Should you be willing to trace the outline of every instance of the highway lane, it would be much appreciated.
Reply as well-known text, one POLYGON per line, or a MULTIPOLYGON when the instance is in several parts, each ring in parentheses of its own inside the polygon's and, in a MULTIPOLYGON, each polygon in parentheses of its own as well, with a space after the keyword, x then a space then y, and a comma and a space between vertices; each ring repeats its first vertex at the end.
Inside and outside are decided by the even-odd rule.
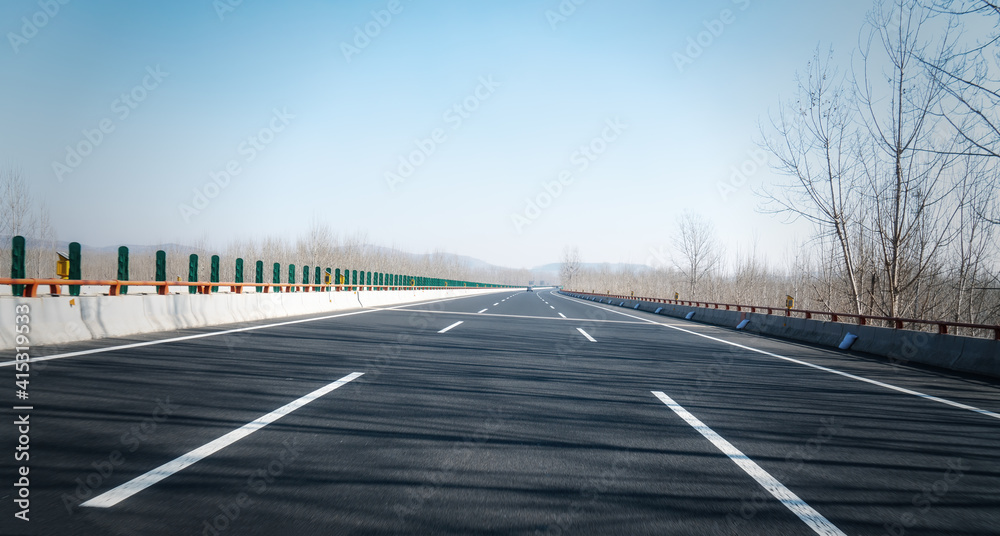
POLYGON ((346 533, 369 534, 816 534, 812 529, 652 392, 665 393, 840 530, 849 534, 987 534, 997 526, 1000 465, 998 419, 724 344, 726 340, 997 411, 1000 401, 995 383, 847 357, 839 353, 567 298, 542 292, 509 292, 380 310, 238 333, 48 361, 33 391, 37 422, 33 431, 33 515, 31 534, 203 534, 346 533), (109 508, 79 507, 78 503, 108 492, 354 371, 364 375, 109 508), (713 337, 719 341, 649 323, 650 319, 713 337))

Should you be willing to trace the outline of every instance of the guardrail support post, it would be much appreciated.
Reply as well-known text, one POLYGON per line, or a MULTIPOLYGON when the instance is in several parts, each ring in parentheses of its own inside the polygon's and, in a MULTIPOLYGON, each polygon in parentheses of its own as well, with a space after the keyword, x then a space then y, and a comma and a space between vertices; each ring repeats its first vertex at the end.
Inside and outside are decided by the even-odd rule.
POLYGON ((293 286, 296 280, 295 273, 296 268, 295 264, 289 264, 288 271, 288 281, 287 292, 291 293, 295 291, 293 286))
POLYGON ((356 286, 358 282, 358 274, 357 270, 353 270, 351 273, 351 283, 352 285, 350 290, 356 290, 356 286))
MULTIPOLYGON (((166 282, 166 253, 163 249, 156 252, 155 271, 155 281, 160 282, 166 282)), ((169 287, 165 284, 157 287, 157 295, 165 295, 169 293, 169 287)))
MULTIPOLYGON (((263 262, 259 259, 255 264, 255 283, 262 284, 263 282, 263 262)), ((256 286, 256 292, 260 293, 264 291, 262 286, 256 286)))
MULTIPOLYGON (((210 282, 216 283, 219 282, 220 257, 217 255, 213 255, 211 258, 210 273, 210 282)), ((210 293, 214 293, 218 292, 219 286, 210 286, 210 293)))
MULTIPOLYGON (((26 251, 25 240, 23 236, 18 235, 13 237, 12 242, 11 273, 11 278, 16 279, 25 279, 25 261, 26 257, 25 252, 26 251)), ((23 296, 24 292, 24 285, 12 285, 12 292, 14 296, 23 296)))
MULTIPOLYGON (((314 282, 315 285, 322 285, 323 283, 321 275, 322 271, 320 267, 316 265, 314 272, 315 273, 314 282)), ((323 287, 316 287, 315 291, 321 291, 323 287)))
MULTIPOLYGON (((333 281, 335 285, 340 285, 344 282, 342 280, 341 269, 337 267, 334 272, 334 281, 333 281)), ((343 288, 338 286, 334 288, 337 291, 341 291, 343 288)))
MULTIPOLYGON (((189 267, 188 282, 198 282, 198 254, 191 254, 189 257, 189 267)), ((199 291, 196 286, 188 286, 189 294, 195 294, 199 291)))
MULTIPOLYGON (((118 262, 117 281, 129 281, 129 250, 125 245, 118 248, 118 262)), ((128 286, 121 286, 120 291, 121 294, 127 294, 128 286)))
POLYGON ((302 286, 301 289, 304 293, 310 291, 309 287, 305 286, 309 284, 310 269, 308 265, 304 265, 303 268, 302 286))
MULTIPOLYGON (((69 245, 69 274, 68 276, 70 280, 82 280, 81 261, 81 245, 77 242, 71 242, 69 245)), ((69 285, 69 294, 72 296, 80 296, 80 285, 69 285)))
MULTIPOLYGON (((241 258, 237 258, 235 262, 234 282, 239 283, 244 283, 244 260, 241 258)), ((231 288, 231 291, 235 293, 242 293, 243 288, 242 284, 231 288)))
POLYGON ((280 274, 281 276, 280 267, 280 263, 275 262, 273 265, 273 281, 272 279, 273 284, 278 286, 274 287, 275 292, 281 292, 280 281, 280 274))

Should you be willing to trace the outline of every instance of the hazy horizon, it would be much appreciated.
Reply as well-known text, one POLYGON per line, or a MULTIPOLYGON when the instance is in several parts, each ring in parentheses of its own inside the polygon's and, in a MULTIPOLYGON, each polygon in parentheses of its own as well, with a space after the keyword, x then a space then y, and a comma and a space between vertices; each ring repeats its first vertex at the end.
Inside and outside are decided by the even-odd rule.
POLYGON ((558 262, 565 245, 579 246, 582 261, 663 265, 676 219, 685 209, 710 219, 730 254, 756 243, 760 253, 774 259, 788 257, 812 231, 806 224, 787 225, 758 211, 753 189, 775 179, 757 148, 758 126, 794 88, 795 70, 803 70, 818 46, 848 59, 871 2, 817 3, 728 0, 670 6, 657 2, 510 2, 498 5, 382 0, 361 2, 136 4, 111 2, 62 4, 49 16, 35 0, 0 4, 8 42, 0 66, 8 76, 0 106, 8 128, 2 132, 0 162, 22 169, 36 199, 46 202, 58 239, 98 245, 184 243, 205 240, 218 247, 232 240, 276 235, 295 239, 316 219, 343 235, 364 234, 371 243, 418 253, 443 250, 515 269, 558 262), (733 179, 738 167, 750 172, 733 179))

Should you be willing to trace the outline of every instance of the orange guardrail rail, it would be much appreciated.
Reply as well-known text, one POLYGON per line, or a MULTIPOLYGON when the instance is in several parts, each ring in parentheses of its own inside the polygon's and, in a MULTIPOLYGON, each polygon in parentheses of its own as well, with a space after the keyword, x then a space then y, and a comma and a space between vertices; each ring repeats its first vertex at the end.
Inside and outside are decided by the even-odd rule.
POLYGON ((904 329, 904 324, 932 325, 937 327, 939 334, 949 334, 949 327, 975 329, 993 332, 995 340, 1000 340, 1000 325, 977 324, 957 322, 854 314, 767 306, 756 306, 658 298, 629 296, 575 291, 560 291, 565 293, 625 300, 642 301, 675 305, 742 311, 757 313, 775 314, 775 309, 783 312, 785 316, 792 316, 792 313, 802 314, 804 318, 811 319, 815 316, 822 316, 829 317, 832 322, 841 322, 840 318, 850 318, 855 320, 858 325, 866 325, 871 321, 891 323, 894 329, 904 329))

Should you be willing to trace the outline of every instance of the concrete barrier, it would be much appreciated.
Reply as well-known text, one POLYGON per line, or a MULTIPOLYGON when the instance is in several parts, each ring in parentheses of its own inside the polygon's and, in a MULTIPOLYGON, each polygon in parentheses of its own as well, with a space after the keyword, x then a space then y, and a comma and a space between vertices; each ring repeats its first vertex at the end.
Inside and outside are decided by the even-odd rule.
MULTIPOLYGON (((688 312, 695 311, 692 322, 735 328, 743 318, 750 319, 744 331, 766 336, 777 337, 836 349, 848 332, 859 336, 850 351, 844 352, 850 355, 868 354, 886 358, 893 364, 917 363, 962 372, 1000 378, 1000 341, 951 335, 843 323, 759 313, 750 313, 731 310, 685 306, 630 300, 626 305, 639 303, 639 311, 654 312, 660 309, 659 315, 683 319, 688 312)), ((586 296, 565 293, 582 299, 586 296)))
MULTIPOLYGON (((387 291, 270 293, 192 295, 179 293, 162 296, 152 294, 113 296, 45 296, 33 298, 6 297, 0 301, 0 326, 15 326, 15 310, 18 305, 27 305, 30 329, 29 338, 31 346, 58 344, 110 337, 121 337, 138 334, 330 312, 402 304, 453 297, 516 291, 516 289, 444 289, 419 291, 413 290, 387 291)), ((10 349, 15 347, 14 329, 0 329, 0 348, 10 349)))

